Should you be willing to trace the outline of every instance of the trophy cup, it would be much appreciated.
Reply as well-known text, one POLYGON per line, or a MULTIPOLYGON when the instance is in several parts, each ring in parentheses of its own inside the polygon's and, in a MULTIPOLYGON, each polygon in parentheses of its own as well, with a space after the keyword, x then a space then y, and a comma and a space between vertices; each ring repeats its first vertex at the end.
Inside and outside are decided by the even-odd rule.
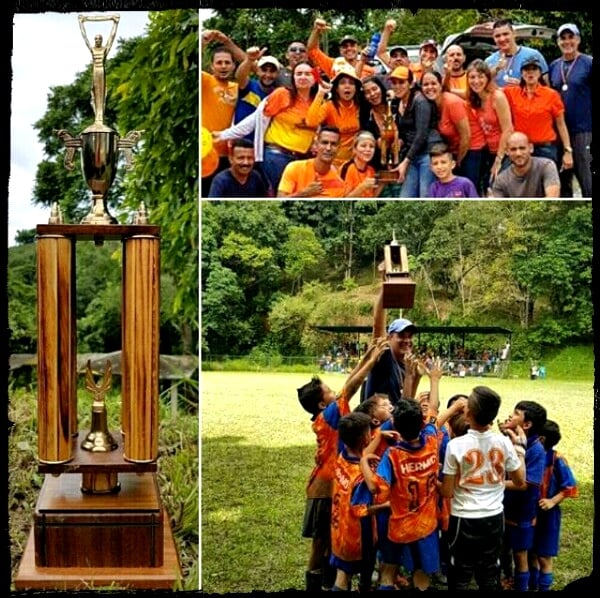
POLYGON ((408 308, 412 307, 414 303, 415 287, 415 282, 410 278, 408 266, 408 259, 406 246, 398 243, 393 233, 393 239, 390 244, 384 246, 384 259, 383 266, 385 279, 383 285, 383 308, 408 308))
POLYGON ((381 161, 381 168, 377 173, 377 178, 378 182, 389 183, 398 181, 398 174, 393 170, 399 163, 399 155, 401 142, 398 135, 398 131, 395 123, 391 108, 392 99, 388 95, 387 102, 387 110, 383 120, 383 126, 380 131, 381 147, 380 145, 381 161))
POLYGON ((140 202, 132 224, 120 224, 107 212, 106 195, 115 177, 118 151, 124 150, 127 168, 133 165, 132 149, 142 132, 132 130, 124 139, 104 124, 105 81, 104 60, 114 39, 119 16, 78 17, 83 34, 85 21, 113 21, 113 27, 105 47, 99 34, 93 47, 85 40, 93 55, 92 105, 96 119, 76 139, 64 129, 56 131, 66 147, 65 166, 71 169, 75 150, 81 149, 82 171, 94 201, 90 212, 79 224, 64 224, 58 201, 53 204, 49 223, 36 226, 38 362, 37 411, 38 473, 45 475, 35 508, 34 521, 14 584, 17 590, 65 590, 104 586, 141 589, 171 589, 182 576, 170 519, 161 498, 157 479, 159 398, 160 226, 149 224, 144 201, 140 202), (109 359, 99 382, 94 381, 90 360, 85 371, 86 389, 93 395, 90 430, 79 429, 78 412, 78 374, 76 296, 77 243, 93 241, 100 246, 104 240, 121 240, 121 295, 120 430, 109 432, 105 399, 112 382, 112 366, 109 359))
POLYGON ((66 148, 64 165, 67 170, 74 169, 73 158, 76 149, 81 148, 81 167, 86 182, 92 193, 92 206, 90 211, 82 220, 81 224, 118 224, 117 220, 109 213, 107 205, 107 194, 115 179, 118 154, 120 150, 124 150, 127 170, 133 169, 133 158, 132 149, 141 137, 143 131, 131 131, 121 140, 117 132, 104 124, 104 115, 106 96, 105 62, 115 37, 120 14, 89 16, 79 15, 79 26, 85 42, 92 55, 92 76, 91 103, 95 117, 93 124, 86 128, 77 138, 64 129, 55 130, 55 134, 60 137, 66 148), (102 34, 95 35, 93 46, 89 41, 85 26, 88 21, 100 22, 105 21, 112 21, 112 27, 104 46, 102 34))

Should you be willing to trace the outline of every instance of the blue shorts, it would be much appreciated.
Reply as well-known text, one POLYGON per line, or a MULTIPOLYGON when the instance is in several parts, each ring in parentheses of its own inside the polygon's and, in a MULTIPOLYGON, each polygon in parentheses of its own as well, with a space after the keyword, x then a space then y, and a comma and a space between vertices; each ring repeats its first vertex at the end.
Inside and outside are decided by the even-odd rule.
POLYGON ((387 539, 383 539, 380 545, 380 557, 383 563, 400 565, 409 572, 413 572, 418 569, 423 571, 428 574, 434 573, 440 570, 439 543, 439 537, 437 528, 429 535, 416 541, 406 544, 397 543, 387 539))
POLYGON ((559 554, 561 519, 561 512, 556 506, 548 511, 541 511, 538 513, 534 536, 533 552, 539 556, 555 557, 559 554))
POLYGON ((514 552, 529 550, 533 549, 535 526, 521 527, 506 524, 505 530, 506 548, 510 549, 514 552))
POLYGON ((339 569, 350 575, 358 574, 361 572, 362 568, 363 561, 346 561, 331 554, 329 563, 333 568, 339 569))

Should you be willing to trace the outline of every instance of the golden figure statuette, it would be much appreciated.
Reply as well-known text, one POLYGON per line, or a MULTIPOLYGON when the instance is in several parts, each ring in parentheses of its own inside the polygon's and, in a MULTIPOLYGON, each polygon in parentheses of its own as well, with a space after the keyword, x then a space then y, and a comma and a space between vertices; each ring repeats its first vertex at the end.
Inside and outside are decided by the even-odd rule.
POLYGON ((112 370, 110 360, 108 360, 102 381, 98 384, 95 383, 91 367, 91 363, 88 359, 86 370, 86 389, 93 395, 92 408, 92 418, 90 431, 82 443, 81 448, 88 451, 95 452, 108 452, 116 449, 118 445, 114 440, 108 429, 107 420, 107 414, 105 402, 105 396, 111 386, 112 370))

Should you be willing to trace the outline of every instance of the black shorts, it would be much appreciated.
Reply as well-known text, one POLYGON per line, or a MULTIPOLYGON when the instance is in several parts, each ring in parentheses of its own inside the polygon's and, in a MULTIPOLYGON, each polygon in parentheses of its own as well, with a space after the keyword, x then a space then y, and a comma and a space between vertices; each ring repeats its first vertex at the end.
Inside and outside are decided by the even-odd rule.
POLYGON ((331 512, 331 498, 309 498, 306 502, 302 532, 302 537, 309 538, 321 538, 328 539, 330 536, 331 512))

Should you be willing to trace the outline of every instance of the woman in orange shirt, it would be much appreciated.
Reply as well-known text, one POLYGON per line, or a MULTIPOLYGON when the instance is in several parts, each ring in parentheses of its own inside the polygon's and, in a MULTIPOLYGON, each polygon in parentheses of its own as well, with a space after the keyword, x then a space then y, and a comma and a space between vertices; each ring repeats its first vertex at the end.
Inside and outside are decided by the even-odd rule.
POLYGON ((506 143, 513 130, 512 117, 510 107, 504 91, 497 87, 488 64, 483 59, 475 59, 467 66, 467 81, 468 85, 467 100, 467 106, 479 123, 484 135, 487 147, 484 159, 483 182, 486 188, 479 191, 485 191, 482 196, 487 196, 487 190, 491 185, 494 179, 501 170, 509 165, 509 159, 505 159, 506 143))
POLYGON ((264 137, 264 151, 263 170, 272 189, 276 191, 283 171, 289 162, 300 159, 306 159, 311 157, 311 148, 316 127, 308 125, 306 118, 310 106, 317 92, 316 74, 313 68, 306 60, 296 64, 293 69, 291 88, 283 87, 277 88, 265 98, 264 115, 271 118, 264 137))
POLYGON ((359 117, 361 82, 357 76, 353 67, 349 65, 340 65, 335 72, 335 75, 330 84, 322 80, 319 83, 318 91, 308 111, 306 118, 306 124, 310 127, 316 127, 322 124, 336 127, 341 132, 340 147, 334 161, 334 166, 338 167, 352 158, 354 137, 360 129, 359 117))
POLYGON ((548 86, 542 78, 542 66, 536 57, 526 60, 521 67, 521 79, 518 86, 510 86, 503 88, 511 108, 514 130, 526 134, 534 148, 533 155, 553 159, 556 163, 559 170, 573 168, 572 150, 564 116, 565 112, 564 104, 559 92, 548 86), (564 149, 562 164, 558 162, 557 131, 564 149))

